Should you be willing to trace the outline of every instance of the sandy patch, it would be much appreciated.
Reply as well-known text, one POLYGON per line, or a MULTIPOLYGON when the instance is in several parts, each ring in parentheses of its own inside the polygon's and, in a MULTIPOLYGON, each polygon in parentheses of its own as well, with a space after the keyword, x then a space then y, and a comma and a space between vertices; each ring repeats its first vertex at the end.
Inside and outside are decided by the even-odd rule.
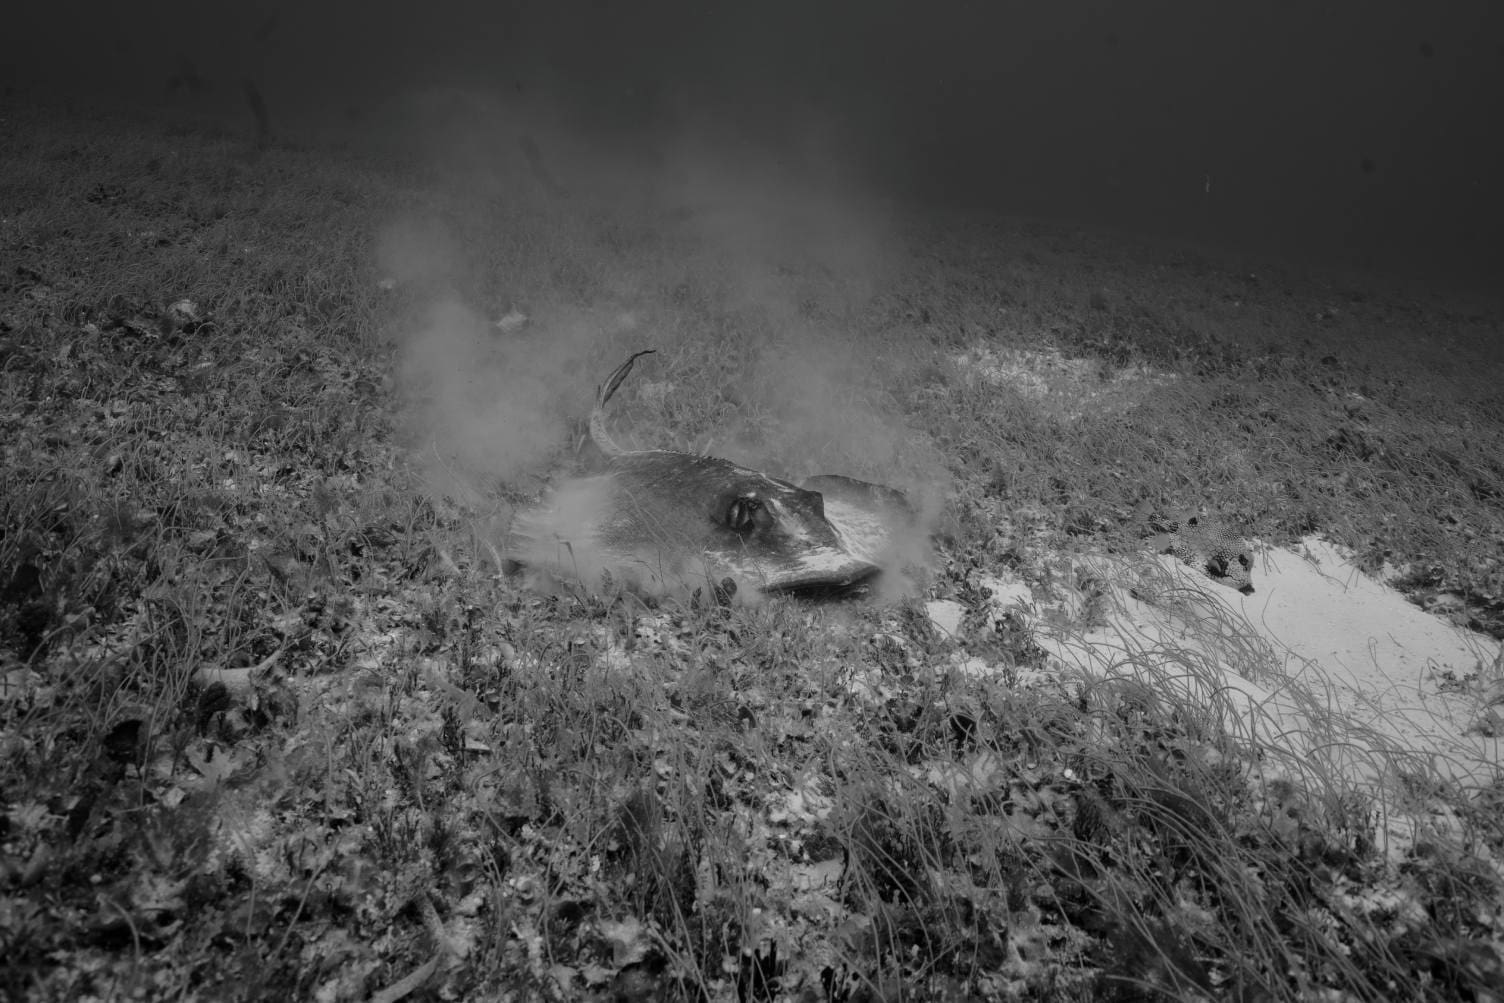
MULTIPOLYGON (((1475 728, 1486 702, 1479 683, 1504 674, 1498 641, 1459 629, 1408 603, 1398 592, 1360 571, 1333 545, 1311 537, 1297 549, 1261 548, 1253 596, 1218 586, 1168 557, 1090 558, 1083 562, 1103 588, 1100 595, 1069 596, 1065 603, 1040 604, 1022 583, 1001 581, 989 586, 997 613, 1010 610, 1031 624, 1036 639, 1062 668, 1094 679, 1131 677, 1143 682, 1145 694, 1173 693, 1219 714, 1230 733, 1257 740, 1271 769, 1322 784, 1344 780, 1379 794, 1391 843, 1406 842, 1404 810, 1384 807, 1395 794, 1441 779, 1469 786, 1490 784, 1497 774, 1502 743, 1475 728)), ((942 630, 956 630, 960 608, 940 601, 930 605, 931 617, 942 630)))
POLYGON ((1052 348, 1039 350, 994 346, 979 346, 951 355, 951 361, 967 379, 1007 388, 1027 399, 1069 420, 1075 420, 1086 414, 1122 414, 1157 388, 1170 384, 1177 379, 1175 375, 1137 364, 1118 368, 1100 360, 1069 357, 1052 348))

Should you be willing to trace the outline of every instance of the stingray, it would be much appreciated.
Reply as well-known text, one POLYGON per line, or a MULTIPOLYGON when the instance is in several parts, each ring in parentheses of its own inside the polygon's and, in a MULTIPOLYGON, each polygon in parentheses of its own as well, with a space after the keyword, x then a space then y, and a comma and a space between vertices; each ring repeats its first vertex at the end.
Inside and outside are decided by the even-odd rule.
POLYGON ((624 450, 605 429, 605 407, 639 358, 653 350, 635 352, 598 387, 588 435, 603 458, 596 472, 564 481, 539 505, 520 511, 514 519, 507 546, 509 559, 522 567, 590 584, 604 573, 651 594, 689 592, 709 583, 717 594, 837 596, 865 594, 885 566, 895 561, 899 543, 916 536, 917 515, 904 494, 892 488, 836 474, 816 475, 796 484, 718 457, 668 450, 624 450))

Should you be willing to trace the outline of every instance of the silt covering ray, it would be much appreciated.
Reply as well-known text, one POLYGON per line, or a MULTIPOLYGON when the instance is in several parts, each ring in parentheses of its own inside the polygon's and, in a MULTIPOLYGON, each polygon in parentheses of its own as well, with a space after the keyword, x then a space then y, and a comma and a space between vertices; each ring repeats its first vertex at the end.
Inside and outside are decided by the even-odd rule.
POLYGON ((916 535, 916 515, 904 496, 894 489, 839 475, 817 475, 800 485, 715 457, 668 450, 622 450, 604 427, 604 407, 641 353, 619 366, 598 390, 590 437, 605 458, 598 472, 561 482, 542 502, 516 514, 507 542, 508 560, 533 573, 595 585, 607 574, 622 584, 652 594, 689 593, 707 584, 720 588, 729 577, 743 597, 781 593, 836 596, 863 593, 897 554, 899 541, 916 535))

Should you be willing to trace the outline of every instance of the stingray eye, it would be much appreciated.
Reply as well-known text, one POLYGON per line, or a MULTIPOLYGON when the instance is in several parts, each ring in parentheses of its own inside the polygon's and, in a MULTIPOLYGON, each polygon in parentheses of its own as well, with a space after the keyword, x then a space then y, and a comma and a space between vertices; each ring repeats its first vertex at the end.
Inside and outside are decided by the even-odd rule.
POLYGON ((763 513, 762 501, 754 497, 740 497, 733 500, 727 514, 727 526, 739 534, 751 533, 760 523, 759 515, 763 513))
POLYGON ((760 531, 766 531, 772 528, 775 520, 772 512, 763 500, 753 495, 744 495, 733 500, 726 514, 726 523, 728 527, 739 534, 744 535, 760 531))

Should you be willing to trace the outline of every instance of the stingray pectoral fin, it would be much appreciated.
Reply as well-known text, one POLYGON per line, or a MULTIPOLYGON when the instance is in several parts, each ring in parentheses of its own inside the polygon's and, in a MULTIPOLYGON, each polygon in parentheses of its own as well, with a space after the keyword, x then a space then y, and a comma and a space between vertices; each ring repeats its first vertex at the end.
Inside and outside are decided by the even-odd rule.
POLYGON ((838 548, 825 547, 814 549, 790 560, 751 563, 738 569, 746 580, 754 581, 763 592, 797 594, 835 593, 867 581, 881 572, 880 567, 838 548))
POLYGON ((842 475, 820 474, 805 479, 799 486, 804 489, 819 492, 829 504, 832 500, 844 505, 866 510, 888 522, 897 524, 911 523, 918 518, 918 513, 903 492, 890 487, 842 475))
POLYGON ((816 491, 822 495, 825 518, 837 533, 844 548, 854 556, 873 563, 886 566, 900 553, 923 550, 923 534, 918 513, 903 493, 893 488, 841 475, 813 475, 801 484, 802 489, 816 491))

